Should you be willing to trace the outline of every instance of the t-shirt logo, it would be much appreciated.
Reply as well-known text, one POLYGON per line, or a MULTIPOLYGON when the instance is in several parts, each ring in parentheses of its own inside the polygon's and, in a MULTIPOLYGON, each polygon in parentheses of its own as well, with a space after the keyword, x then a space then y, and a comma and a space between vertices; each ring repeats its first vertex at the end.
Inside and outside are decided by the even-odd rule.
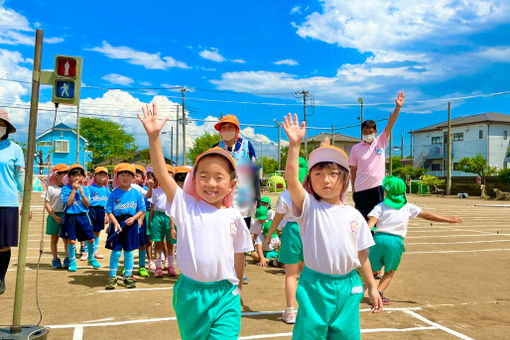
POLYGON ((120 203, 120 201, 117 197, 115 201, 117 202, 115 203, 120 203))
POLYGON ((388 191, 391 189, 390 185, 388 184, 385 186, 385 190, 388 191))
POLYGON ((230 226, 230 233, 233 238, 236 235, 237 227, 235 223, 232 223, 230 226))
POLYGON ((376 152, 378 155, 381 155, 383 151, 382 149, 377 149, 376 152))
POLYGON ((359 226, 357 222, 353 220, 353 221, 350 222, 351 231, 354 233, 357 233, 359 229, 359 226))

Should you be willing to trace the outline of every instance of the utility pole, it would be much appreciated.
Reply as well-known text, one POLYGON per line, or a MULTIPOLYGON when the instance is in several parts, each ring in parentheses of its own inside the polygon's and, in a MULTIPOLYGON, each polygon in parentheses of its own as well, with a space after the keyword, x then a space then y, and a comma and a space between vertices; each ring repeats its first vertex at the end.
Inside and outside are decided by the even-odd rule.
POLYGON ((410 151, 411 159, 413 159, 413 165, 414 163, 414 158, 413 141, 414 137, 413 132, 414 131, 410 130, 410 149, 411 149, 410 151))
POLYGON ((392 138, 392 131, 390 131, 389 142, 389 174, 391 177, 392 173, 392 151, 393 147, 392 138))
POLYGON ((335 124, 332 124, 331 133, 331 145, 333 145, 334 147, 335 141, 334 125, 335 124))
POLYGON ((186 165, 186 118, 185 109, 184 94, 187 90, 186 87, 182 87, 181 89, 182 109, 182 117, 183 141, 183 153, 182 151, 183 157, 183 165, 186 165))
MULTIPOLYGON (((306 105, 306 97, 310 95, 311 94, 307 91, 303 90, 300 91, 296 93, 299 94, 301 94, 303 97, 303 110, 304 116, 303 120, 306 124, 307 120, 306 105)), ((305 153, 305 158, 307 158, 307 127, 305 130, 305 138, 304 136, 305 141, 304 145, 305 149, 304 155, 305 153)))
POLYGON ((282 169, 281 168, 281 124, 278 120, 274 119, 274 121, 277 125, 278 129, 278 170, 282 169))
POLYGON ((447 152, 448 152, 447 159, 447 187, 446 189, 447 195, 451 195, 451 184, 452 186, 451 180, 452 160, 451 155, 452 157, 452 153, 451 132, 451 102, 448 102, 448 123, 447 152))
MULTIPOLYGON (((170 131, 170 159, 171 165, 173 162, 173 141, 174 135, 173 126, 171 126, 170 131)), ((176 164, 175 162, 174 164, 176 164)))
POLYGON ((76 131, 76 164, 80 164, 79 159, 80 141, 80 122, 79 113, 80 109, 79 102, 78 103, 77 108, 77 112, 76 131))
POLYGON ((401 137, 401 160, 405 159, 404 158, 404 131, 402 128, 401 137))
POLYGON ((362 98, 360 96, 358 99, 358 103, 360 103, 361 112, 360 115, 360 137, 362 140, 361 126, 363 122, 364 118, 363 116, 364 114, 363 110, 364 112, 363 104, 364 102, 362 98))
POLYGON ((177 105, 176 110, 177 110, 176 113, 176 153, 175 164, 178 165, 179 151, 179 105, 177 105))

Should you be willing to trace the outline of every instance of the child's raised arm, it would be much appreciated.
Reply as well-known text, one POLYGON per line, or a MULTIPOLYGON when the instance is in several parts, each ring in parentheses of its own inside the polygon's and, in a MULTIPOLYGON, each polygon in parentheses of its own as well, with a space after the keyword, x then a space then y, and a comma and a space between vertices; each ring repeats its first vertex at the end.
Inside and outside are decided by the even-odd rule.
POLYGON ((293 203, 297 209, 298 214, 301 215, 303 202, 306 193, 299 179, 299 155, 301 142, 306 132, 306 125, 304 121, 300 126, 296 113, 293 120, 289 112, 288 117, 284 117, 284 121, 282 125, 284 130, 285 131, 290 143, 289 147, 285 172, 285 177, 292 200, 293 203))
POLYGON ((158 180, 169 202, 173 202, 174 195, 177 189, 177 185, 173 179, 169 174, 166 165, 162 149, 160 137, 160 133, 163 127, 168 120, 168 118, 158 119, 156 104, 153 103, 153 108, 152 112, 149 105, 142 106, 143 118, 139 113, 138 116, 144 127, 148 136, 151 161, 153 166, 155 176, 158 180))
POLYGON ((426 211, 421 211, 418 215, 418 217, 428 220, 437 222, 458 223, 460 223, 459 224, 463 222, 463 218, 456 216, 450 217, 446 217, 428 212, 426 211))

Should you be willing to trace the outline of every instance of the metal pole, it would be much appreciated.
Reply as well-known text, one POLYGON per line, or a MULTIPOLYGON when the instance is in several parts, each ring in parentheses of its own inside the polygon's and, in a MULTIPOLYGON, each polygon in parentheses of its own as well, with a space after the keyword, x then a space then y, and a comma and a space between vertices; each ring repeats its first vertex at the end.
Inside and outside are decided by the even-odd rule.
POLYGON ((80 164, 79 158, 80 144, 80 121, 79 114, 80 108, 79 103, 78 101, 77 109, 77 113, 76 132, 76 164, 80 164))
POLYGON ((334 140, 335 136, 334 129, 334 124, 332 124, 331 133, 332 138, 331 139, 331 145, 335 146, 334 145, 335 143, 335 138, 334 140))
POLYGON ((363 122, 364 117, 362 116, 364 115, 363 110, 363 104, 364 102, 362 98, 360 96, 358 99, 358 103, 360 103, 360 107, 361 111, 360 116, 360 137, 362 140, 361 126, 363 122))
POLYGON ((173 162, 173 137, 174 139, 173 125, 170 129, 170 158, 171 164, 175 164, 173 162))
POLYGON ((401 143, 401 158, 403 161, 404 157, 404 131, 402 128, 401 143))
POLYGON ((392 135, 393 135, 392 131, 390 131, 389 142, 389 174, 391 177, 393 168, 392 165, 392 148, 393 150, 392 135))
POLYGON ((177 105, 176 118, 176 153, 175 164, 178 165, 179 159, 178 161, 179 155, 179 105, 177 105))
POLYGON ((448 152, 447 159, 447 186, 446 191, 449 196, 451 193, 451 184, 452 186, 451 179, 452 161, 451 157, 452 153, 451 132, 451 102, 448 102, 448 122, 447 151, 448 152))
MULTIPOLYGON (((303 108, 304 118, 303 120, 306 124, 307 122, 306 101, 306 98, 309 94, 309 92, 304 90, 301 91, 297 93, 304 95, 303 96, 303 108)), ((306 127, 305 132, 305 141, 304 146, 305 148, 304 153, 306 159, 307 157, 307 144, 308 146, 307 137, 307 133, 308 127, 306 127)))
POLYGON ((278 126, 278 170, 281 170, 281 123, 278 121, 276 121, 276 122, 278 126))
POLYGON ((411 158, 413 161, 413 165, 414 163, 414 149, 413 151, 414 145, 413 146, 414 133, 413 135, 412 130, 410 130, 410 152, 411 158))
POLYGON ((13 319, 10 329, 10 333, 18 333, 22 332, 21 321, 22 302, 24 285, 24 274, 25 270, 27 246, 31 195, 32 188, 33 170, 35 147, 35 138, 37 122, 37 117, 39 97, 41 63, 43 36, 43 31, 38 29, 36 32, 35 51, 32 81, 31 101, 27 147, 27 154, 24 187, 24 196, 22 206, 22 214, 20 232, 20 237, 18 257, 16 282, 14 302, 13 319))
POLYGON ((183 153, 182 151, 183 157, 183 165, 186 165, 186 116, 185 109, 184 94, 186 91, 186 87, 183 87, 181 90, 182 106, 182 118, 183 140, 183 153))

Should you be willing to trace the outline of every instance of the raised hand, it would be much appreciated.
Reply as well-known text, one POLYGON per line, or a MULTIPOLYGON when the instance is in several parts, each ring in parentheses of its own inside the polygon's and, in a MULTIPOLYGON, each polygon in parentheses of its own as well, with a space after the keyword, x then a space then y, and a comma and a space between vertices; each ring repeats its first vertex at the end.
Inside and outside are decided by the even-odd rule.
POLYGON ((297 114, 294 114, 294 119, 292 119, 292 116, 289 112, 288 117, 284 117, 284 121, 282 124, 284 130, 289 140, 290 144, 300 144, 306 132, 306 122, 302 122, 300 126, 297 114))
POLYGON ((395 104, 397 109, 399 109, 403 106, 405 98, 404 93, 403 91, 399 91, 398 96, 395 100, 395 104))
POLYGON ((169 118, 167 116, 160 121, 157 114, 157 107, 155 103, 153 103, 152 112, 149 104, 142 106, 143 118, 140 114, 136 114, 142 123, 145 129, 148 136, 154 136, 159 135, 163 127, 169 118))

